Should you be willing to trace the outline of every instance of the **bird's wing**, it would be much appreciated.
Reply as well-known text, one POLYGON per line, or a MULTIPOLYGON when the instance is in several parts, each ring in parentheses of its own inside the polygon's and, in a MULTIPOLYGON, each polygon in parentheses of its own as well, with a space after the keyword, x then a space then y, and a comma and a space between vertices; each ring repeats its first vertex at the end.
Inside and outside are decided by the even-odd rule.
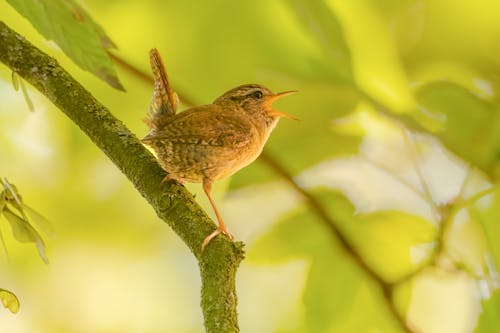
POLYGON ((252 138, 253 131, 253 127, 249 120, 245 117, 236 112, 222 112, 219 106, 211 104, 192 108, 178 114, 174 117, 170 118, 164 123, 160 129, 147 135, 142 141, 147 144, 155 142, 166 142, 190 145, 209 146, 238 147, 242 147, 248 144, 252 138))

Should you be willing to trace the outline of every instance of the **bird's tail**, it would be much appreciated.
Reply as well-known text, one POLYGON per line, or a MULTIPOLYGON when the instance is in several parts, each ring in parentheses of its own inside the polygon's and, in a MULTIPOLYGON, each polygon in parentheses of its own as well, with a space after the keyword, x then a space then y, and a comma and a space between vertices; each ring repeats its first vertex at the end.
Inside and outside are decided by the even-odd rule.
POLYGON ((144 120, 151 130, 155 130, 161 126, 162 121, 175 115, 176 113, 178 102, 178 95, 173 91, 168 79, 168 77, 160 55, 157 49, 153 48, 149 52, 151 66, 154 78, 154 92, 149 109, 147 118, 144 120))

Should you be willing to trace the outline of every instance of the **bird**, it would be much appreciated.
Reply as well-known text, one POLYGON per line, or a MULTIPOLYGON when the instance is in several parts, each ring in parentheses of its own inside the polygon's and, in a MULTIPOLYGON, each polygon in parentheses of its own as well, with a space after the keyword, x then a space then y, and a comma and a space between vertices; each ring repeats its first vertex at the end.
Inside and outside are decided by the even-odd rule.
POLYGON ((217 98, 210 104, 192 107, 178 113, 176 112, 179 101, 169 82, 162 59, 157 49, 151 49, 150 54, 150 61, 154 79, 154 91, 146 122, 149 127, 149 132, 141 141, 153 149, 160 165, 167 173, 163 181, 173 180, 182 184, 186 182, 201 183, 217 218, 218 227, 202 241, 202 252, 214 237, 221 234, 233 239, 211 195, 212 184, 216 181, 231 175, 253 162, 261 153, 266 142, 281 117, 297 120, 297 118, 287 113, 272 109, 272 103, 297 91, 294 90, 276 93, 259 84, 244 84, 229 90, 217 98))

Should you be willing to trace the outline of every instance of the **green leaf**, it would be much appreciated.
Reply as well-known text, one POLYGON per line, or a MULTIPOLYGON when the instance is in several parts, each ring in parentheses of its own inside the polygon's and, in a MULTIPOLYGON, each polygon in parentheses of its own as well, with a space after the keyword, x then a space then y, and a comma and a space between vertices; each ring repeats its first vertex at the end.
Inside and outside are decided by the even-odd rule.
POLYGON ((446 146, 463 158, 487 172, 493 171, 500 161, 500 119, 500 109, 492 104, 479 98, 461 86, 446 82, 436 82, 425 86, 418 91, 417 98, 421 109, 425 109, 427 113, 443 120, 443 125, 435 134, 444 142, 446 146))
POLYGON ((350 237, 361 254, 370 265, 387 281, 394 281, 412 272, 425 263, 432 253, 437 236, 437 228, 424 218, 400 211, 381 211, 368 214, 358 215, 356 221, 351 227, 350 237))
POLYGON ((14 184, 10 184, 7 179, 3 179, 5 190, 2 194, 9 200, 9 204, 13 206, 21 215, 23 219, 27 221, 32 220, 37 227, 47 235, 52 238, 56 235, 49 221, 43 216, 35 210, 23 202, 22 198, 14 184), (27 218, 29 214, 30 219, 27 218))
MULTIPOLYGON (((487 242, 487 247, 491 254, 491 256, 495 263, 496 269, 497 271, 500 267, 500 208, 500 190, 497 184, 495 192, 493 192, 492 200, 490 204, 487 208, 482 208, 479 204, 469 208, 469 212, 471 213, 471 217, 479 222, 487 242)), ((484 255, 484 253, 480 253, 483 255, 482 260, 491 258, 484 255)), ((498 274, 498 272, 491 272, 494 276, 498 274)))
POLYGON ((17 241, 25 243, 28 242, 35 242, 36 240, 35 232, 32 231, 32 228, 27 221, 26 221, 21 217, 12 212, 9 208, 4 208, 4 215, 6 219, 7 219, 11 226, 14 237, 17 241))
POLYGON ((45 253, 45 245, 42 239, 36 230, 25 220, 11 211, 9 208, 4 208, 4 216, 8 221, 11 227, 13 234, 14 238, 20 242, 26 243, 31 242, 35 243, 39 254, 42 259, 45 263, 48 263, 48 259, 45 253))
POLYGON ((8 182, 7 178, 3 178, 2 181, 4 188, 5 197, 6 201, 9 201, 14 203, 19 206, 21 205, 21 201, 20 196, 15 185, 8 182))
POLYGON ((500 291, 497 290, 491 297, 483 302, 483 309, 477 326, 473 333, 486 333, 497 332, 500 327, 500 291))
POLYGON ((424 218, 400 211, 379 211, 367 214, 356 214, 353 206, 341 193, 324 189, 313 190, 313 195, 326 211, 331 219, 357 252, 363 257, 366 263, 386 281, 395 281, 411 273, 426 263, 432 252, 437 235, 437 228, 424 218))
POLYGON ((88 15, 84 9, 73 0, 7 0, 19 13, 29 20, 34 27, 43 35, 48 39, 55 41, 60 48, 79 66, 83 69, 91 72, 106 82, 113 87, 120 90, 124 90, 118 78, 112 63, 105 49, 115 46, 105 34, 102 28, 88 15))
POLYGON ((0 299, 2 302, 3 306, 15 314, 19 311, 20 304, 18 299, 15 294, 7 290, 0 288, 0 299))
POLYGON ((301 209, 295 211, 284 217, 284 219, 276 224, 268 234, 266 234, 256 241, 248 251, 247 256, 249 262, 260 263, 270 263, 281 262, 295 258, 314 256, 323 252, 327 248, 331 248, 332 244, 328 230, 321 227, 312 215, 306 213, 301 209))
POLYGON ((316 0, 288 0, 289 4, 297 16, 300 22, 316 39, 327 52, 330 57, 330 63, 335 64, 335 69, 340 77, 349 82, 353 82, 353 76, 351 66, 351 60, 350 51, 344 38, 341 25, 334 13, 329 8, 324 1, 316 0))
MULTIPOLYGON (((270 263, 291 260, 305 260, 310 263, 310 267, 303 295, 304 313, 304 321, 299 332, 368 332, 372 331, 397 332, 401 331, 388 311, 386 301, 370 279, 344 251, 333 234, 312 212, 302 207, 283 219, 268 233, 254 243, 247 253, 249 261, 253 263, 270 263)), ((332 204, 346 216, 352 213, 350 204, 339 193, 337 202, 332 204)))
POLYGON ((23 208, 26 212, 33 224, 41 231, 49 237, 52 238, 56 237, 55 236, 55 232, 53 227, 49 221, 42 215, 29 206, 25 204, 23 204, 23 208))
POLYGON ((24 220, 27 220, 27 217, 24 211, 23 206, 22 198, 18 191, 16 186, 13 184, 9 183, 7 179, 5 178, 1 181, 3 181, 5 197, 6 201, 7 202, 19 212, 24 220))
POLYGON ((413 290, 414 284, 412 279, 410 279, 398 284, 393 286, 392 299, 398 312, 398 313, 405 314, 410 310, 411 303, 414 292, 413 290))
POLYGON ((325 1, 329 10, 335 13, 341 25, 344 36, 351 53, 353 72, 356 83, 355 89, 361 90, 384 105, 389 106, 392 111, 396 113, 406 112, 414 108, 415 102, 410 87, 408 78, 393 35, 387 23, 383 14, 379 12, 372 1, 363 0, 353 1, 330 1, 325 1))
MULTIPOLYGON (((54 232, 48 221, 41 215, 30 207, 23 203, 22 198, 14 184, 9 183, 7 179, 3 177, 2 181, 4 189, 0 194, 0 215, 3 213, 10 225, 15 239, 21 242, 32 242, 36 245, 39 255, 45 263, 48 263, 48 259, 45 253, 45 245, 37 230, 30 224, 26 212, 27 212, 40 229, 45 232, 51 237, 54 237, 54 232), (11 210, 9 206, 17 211, 21 216, 18 215, 11 210)), ((6 253, 7 255, 7 250, 1 234, 0 237, 6 253)))
POLYGON ((255 185, 272 181, 277 179, 277 175, 265 162, 258 158, 256 161, 252 163, 248 166, 231 177, 230 184, 230 190, 235 190, 247 186, 255 185))

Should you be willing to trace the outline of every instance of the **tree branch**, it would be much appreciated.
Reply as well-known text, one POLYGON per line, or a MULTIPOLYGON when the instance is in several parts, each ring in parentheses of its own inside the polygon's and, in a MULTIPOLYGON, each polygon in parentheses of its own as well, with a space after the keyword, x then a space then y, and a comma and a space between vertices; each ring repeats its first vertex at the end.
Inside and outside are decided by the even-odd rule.
POLYGON ((160 219, 166 222, 182 239, 198 259, 202 281, 201 302, 207 332, 238 332, 236 305, 235 276, 238 266, 244 255, 242 243, 234 243, 223 237, 217 237, 202 254, 201 247, 203 239, 215 229, 215 225, 194 200, 193 196, 182 186, 173 182, 161 183, 165 174, 154 157, 129 130, 58 64, 56 60, 48 56, 0 21, 0 60, 32 85, 48 98, 63 112, 99 147, 133 184, 138 191, 153 207, 160 219))

